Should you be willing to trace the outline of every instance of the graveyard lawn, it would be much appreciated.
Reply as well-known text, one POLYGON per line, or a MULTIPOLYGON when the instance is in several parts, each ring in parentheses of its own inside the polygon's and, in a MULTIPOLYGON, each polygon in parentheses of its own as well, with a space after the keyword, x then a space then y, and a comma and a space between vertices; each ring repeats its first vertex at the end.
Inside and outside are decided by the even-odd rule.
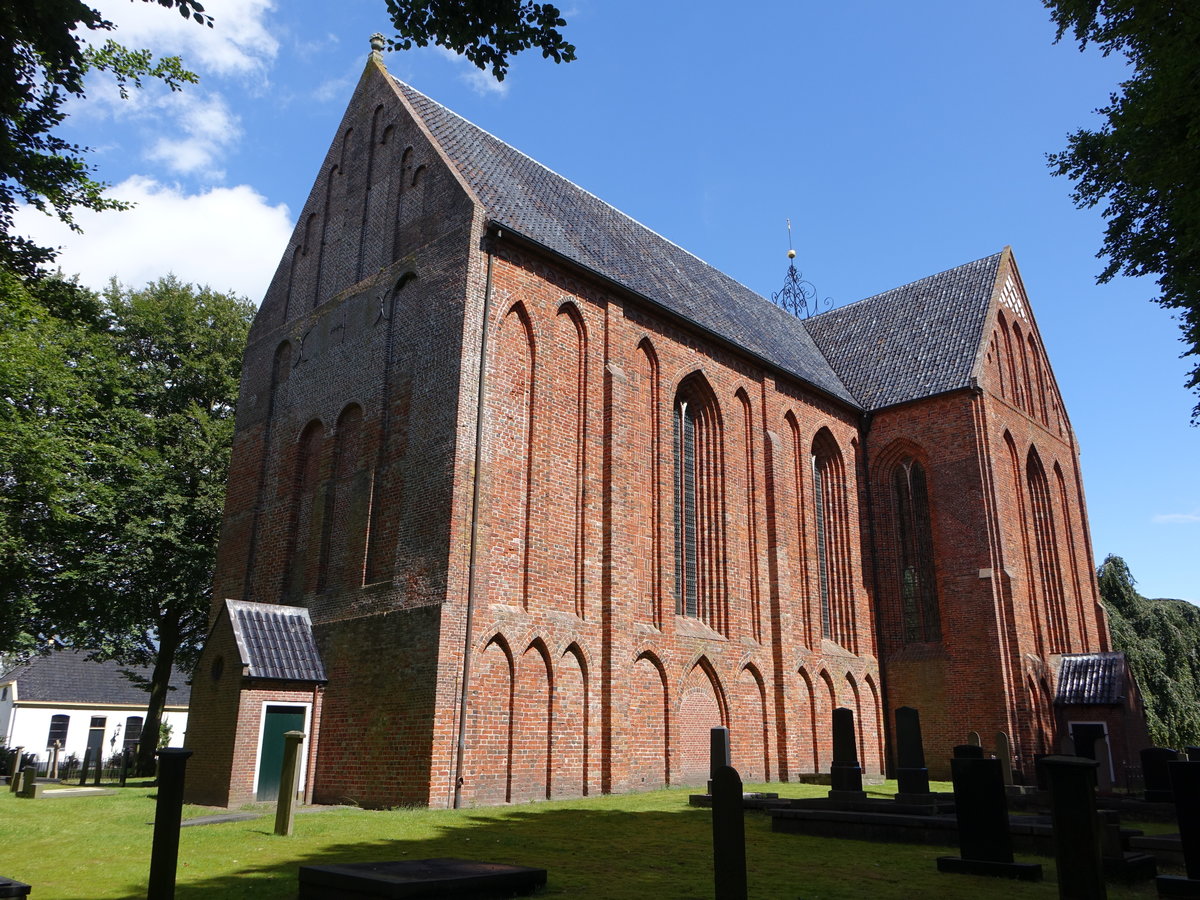
MULTIPOLYGON (((291 898, 296 895, 300 865, 451 856, 547 868, 550 881, 539 895, 596 898, 704 898, 712 896, 711 823, 709 810, 689 807, 687 788, 646 793, 462 810, 324 808, 297 815, 293 837, 273 835, 273 806, 249 807, 263 813, 258 819, 182 828, 176 896, 181 900, 204 898, 291 898)), ((103 797, 24 800, 0 790, 0 875, 32 884, 35 898, 144 898, 154 811, 154 788, 140 784, 103 797)), ((1048 880, 1037 885, 936 872, 935 857, 958 852, 955 848, 871 843, 772 833, 768 816, 748 812, 745 823, 749 893, 751 898, 906 898, 928 896, 987 898, 1056 898, 1053 859, 1019 856, 1043 864, 1048 880)), ((748 790, 772 790, 787 796, 824 796, 827 786, 747 785, 748 790)), ((1154 897, 1152 882, 1136 890, 1109 884, 1109 898, 1154 897)), ((184 820, 226 811, 187 805, 184 820)), ((892 796, 895 782, 866 788, 872 796, 892 796)))

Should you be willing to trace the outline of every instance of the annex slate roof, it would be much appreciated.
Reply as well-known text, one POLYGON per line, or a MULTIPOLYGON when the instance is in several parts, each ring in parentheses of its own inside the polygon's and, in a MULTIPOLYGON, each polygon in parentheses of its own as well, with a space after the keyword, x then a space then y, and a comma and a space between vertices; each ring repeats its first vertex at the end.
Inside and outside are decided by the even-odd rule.
POLYGON ((327 681, 324 667, 314 639, 311 620, 307 609, 283 605, 227 600, 226 605, 243 664, 248 666, 248 677, 317 682, 327 681))
MULTIPOLYGON (((16 695, 18 703, 32 701, 62 703, 145 706, 150 695, 122 673, 126 671, 148 680, 152 669, 142 666, 123 666, 113 661, 97 662, 88 659, 84 651, 61 649, 42 656, 36 656, 0 675, 0 684, 16 680, 17 686, 16 695)), ((167 700, 167 707, 188 706, 191 688, 177 675, 173 678, 167 700)))
POLYGON ((873 410, 969 386, 1002 254, 998 253, 821 314, 806 321, 805 327, 842 381, 865 409, 873 410))
POLYGON ((1125 667, 1124 654, 1120 652, 1096 652, 1096 653, 1064 655, 1061 660, 1055 702, 1064 705, 1118 704, 1124 700, 1124 671, 1125 667))
POLYGON ((818 349, 801 321, 721 272, 561 176, 400 81, 392 79, 483 204, 491 220, 664 307, 687 320, 738 345, 837 398, 857 406, 854 398, 818 349))

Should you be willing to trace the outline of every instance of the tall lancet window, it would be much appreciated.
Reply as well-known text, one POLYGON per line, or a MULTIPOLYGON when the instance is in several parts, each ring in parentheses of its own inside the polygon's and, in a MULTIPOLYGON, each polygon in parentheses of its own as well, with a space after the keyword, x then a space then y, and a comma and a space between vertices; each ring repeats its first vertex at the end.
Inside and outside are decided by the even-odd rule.
POLYGON ((849 555, 846 480, 844 462, 835 440, 827 429, 822 429, 814 440, 812 450, 813 496, 818 590, 822 636, 838 643, 852 652, 856 651, 857 639, 854 628, 854 614, 850 588, 848 564, 849 555))
POLYGON ((940 620, 933 560, 932 533, 926 477, 921 464, 911 458, 903 461, 894 470, 893 483, 897 529, 899 580, 905 643, 934 642, 941 639, 940 620))
POLYGON ((674 409, 675 585, 676 610, 679 615, 699 618, 718 631, 724 631, 726 619, 726 602, 724 552, 724 502, 721 429, 715 399, 701 378, 692 377, 682 385, 676 397, 674 409))

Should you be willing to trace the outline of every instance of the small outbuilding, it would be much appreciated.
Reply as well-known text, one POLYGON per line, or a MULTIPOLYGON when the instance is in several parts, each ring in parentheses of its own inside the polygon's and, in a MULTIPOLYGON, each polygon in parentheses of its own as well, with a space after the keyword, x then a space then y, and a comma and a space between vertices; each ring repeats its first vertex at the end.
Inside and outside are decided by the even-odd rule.
MULTIPOLYGON (((44 760, 56 741, 60 742, 62 759, 74 756, 81 760, 88 749, 108 757, 127 747, 136 747, 141 735, 150 695, 139 683, 151 675, 149 667, 123 666, 113 661, 94 661, 83 651, 63 649, 31 658, 0 673, 0 740, 9 748, 20 747, 44 760)), ((187 726, 190 687, 181 680, 171 685, 162 721, 171 728, 170 746, 182 746, 187 726)))

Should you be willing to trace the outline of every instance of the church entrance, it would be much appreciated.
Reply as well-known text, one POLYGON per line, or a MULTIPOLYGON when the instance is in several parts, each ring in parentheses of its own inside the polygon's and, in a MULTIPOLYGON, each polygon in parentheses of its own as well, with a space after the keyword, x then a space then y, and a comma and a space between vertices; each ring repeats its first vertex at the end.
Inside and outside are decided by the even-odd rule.
POLYGON ((273 801, 278 799, 284 750, 284 734, 289 731, 303 731, 306 717, 306 707, 300 706, 267 705, 265 709, 262 723, 258 770, 258 783, 256 797, 257 801, 273 801))

